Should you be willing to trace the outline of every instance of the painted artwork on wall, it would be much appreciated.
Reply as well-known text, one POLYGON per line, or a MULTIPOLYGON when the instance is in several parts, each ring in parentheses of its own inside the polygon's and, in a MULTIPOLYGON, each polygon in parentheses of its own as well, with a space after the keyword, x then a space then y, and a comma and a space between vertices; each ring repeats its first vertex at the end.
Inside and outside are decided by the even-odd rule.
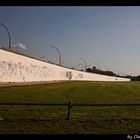
POLYGON ((54 75, 54 71, 53 69, 46 66, 40 66, 34 65, 31 63, 28 65, 22 64, 22 62, 19 62, 15 63, 11 60, 8 62, 4 61, 0 61, 0 79, 4 79, 3 78, 8 76, 9 77, 20 77, 20 80, 24 82, 26 81, 26 77, 28 76, 29 77, 34 77, 46 79, 51 76, 54 75))
POLYGON ((0 49, 0 82, 17 82, 36 81, 41 81, 60 80, 78 80, 97 81, 130 81, 130 79, 124 78, 115 77, 89 73, 67 68, 57 65, 44 62, 41 61, 34 58, 30 58, 29 56, 22 55, 0 49))
POLYGON ((72 75, 73 76, 71 71, 66 71, 66 76, 68 79, 72 79, 72 75))

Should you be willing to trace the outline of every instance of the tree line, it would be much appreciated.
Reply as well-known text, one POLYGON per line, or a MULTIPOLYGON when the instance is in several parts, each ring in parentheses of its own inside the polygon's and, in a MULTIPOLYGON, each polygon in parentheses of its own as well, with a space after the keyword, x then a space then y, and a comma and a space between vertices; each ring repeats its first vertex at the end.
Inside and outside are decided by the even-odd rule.
POLYGON ((129 75, 125 76, 120 75, 115 73, 111 71, 106 71, 98 69, 94 66, 91 68, 87 68, 86 71, 87 72, 99 74, 110 76, 114 76, 124 78, 128 78, 132 80, 130 81, 140 81, 140 75, 136 76, 129 75))
POLYGON ((89 72, 99 74, 111 76, 116 76, 116 74, 111 71, 105 71, 98 69, 94 66, 92 68, 88 68, 87 67, 86 72, 89 72))

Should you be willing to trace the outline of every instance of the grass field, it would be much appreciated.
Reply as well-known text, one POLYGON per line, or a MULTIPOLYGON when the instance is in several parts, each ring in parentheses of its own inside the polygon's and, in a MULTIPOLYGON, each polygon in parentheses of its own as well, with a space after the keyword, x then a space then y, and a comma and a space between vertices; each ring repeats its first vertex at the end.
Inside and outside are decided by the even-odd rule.
MULTIPOLYGON (((136 134, 140 133, 140 107, 72 107, 70 120, 66 120, 67 111, 67 107, 59 106, 15 106, 11 105, 9 106, 0 106, 0 133, 9 134, 26 134, 88 134, 126 134, 136 134)), ((140 103, 140 82, 80 82, 69 82, 53 83, 40 85, 9 87, 0 87, 0 102, 17 103, 68 103, 68 101, 72 101, 72 103, 140 103)))

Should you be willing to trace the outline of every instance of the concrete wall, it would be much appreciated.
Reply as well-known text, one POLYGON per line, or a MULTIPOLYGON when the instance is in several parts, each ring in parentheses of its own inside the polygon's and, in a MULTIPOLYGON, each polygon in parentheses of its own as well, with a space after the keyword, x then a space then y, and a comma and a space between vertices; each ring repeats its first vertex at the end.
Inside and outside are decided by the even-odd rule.
POLYGON ((130 79, 122 78, 115 77, 102 75, 89 73, 75 70, 63 67, 45 62, 32 58, 28 57, 24 55, 15 53, 8 50, 7 50, 0 48, 0 82, 18 82, 37 81, 43 81, 62 80, 76 80, 95 81, 130 81, 130 79))

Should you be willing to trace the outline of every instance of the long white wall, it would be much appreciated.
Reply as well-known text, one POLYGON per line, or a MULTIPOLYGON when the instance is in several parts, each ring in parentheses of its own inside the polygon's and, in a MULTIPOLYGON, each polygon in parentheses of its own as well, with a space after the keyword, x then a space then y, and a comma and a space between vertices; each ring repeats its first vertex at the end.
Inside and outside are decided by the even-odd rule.
POLYGON ((95 81, 130 81, 130 79, 124 78, 115 77, 102 75, 89 73, 71 69, 63 67, 45 62, 32 58, 19 54, 14 53, 0 48, 0 82, 20 82, 39 81, 43 81, 62 80, 76 80, 95 81))

